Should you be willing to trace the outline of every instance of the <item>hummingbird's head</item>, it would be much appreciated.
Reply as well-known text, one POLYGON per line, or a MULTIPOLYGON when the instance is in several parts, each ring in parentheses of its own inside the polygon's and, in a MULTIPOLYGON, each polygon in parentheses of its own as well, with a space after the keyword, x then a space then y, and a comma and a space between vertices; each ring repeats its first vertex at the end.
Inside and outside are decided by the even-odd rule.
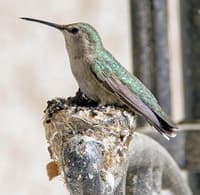
POLYGON ((62 31, 65 38, 66 44, 67 49, 69 53, 83 54, 92 54, 97 50, 102 48, 102 43, 99 35, 95 29, 90 25, 85 23, 72 23, 74 24, 64 25, 62 31))
POLYGON ((67 49, 70 57, 77 56, 81 56, 87 54, 92 54, 97 51, 97 50, 102 48, 102 44, 101 39, 99 35, 95 29, 90 25, 86 23, 76 23, 65 25, 61 25, 41 20, 29 18, 20 18, 22 19, 40 23, 53 27, 59 30, 63 33, 65 40, 67 49))

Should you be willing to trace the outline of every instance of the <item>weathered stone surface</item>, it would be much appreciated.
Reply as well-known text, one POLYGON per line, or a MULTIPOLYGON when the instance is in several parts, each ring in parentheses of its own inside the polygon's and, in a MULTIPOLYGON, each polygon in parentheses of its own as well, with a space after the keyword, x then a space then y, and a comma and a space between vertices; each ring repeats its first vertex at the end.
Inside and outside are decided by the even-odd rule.
MULTIPOLYGON (((195 172, 200 172, 200 153, 199 149, 200 143, 200 136, 198 136, 198 135, 200 131, 197 128, 196 130, 188 129, 190 126, 188 124, 186 128, 184 128, 185 124, 179 127, 183 129, 178 132, 176 137, 168 141, 160 137, 160 135, 152 131, 150 131, 144 130, 143 132, 153 138, 167 149, 168 151, 179 165, 182 168, 192 172, 197 171, 195 172)), ((191 125, 191 128, 195 126, 191 125)))
POLYGON ((127 182, 127 186, 126 186, 128 194, 144 195, 145 194, 160 194, 162 188, 169 189, 173 194, 180 195, 187 195, 192 194, 188 186, 182 177, 180 170, 173 159, 165 149, 159 144, 152 139, 147 136, 141 134, 135 133, 133 139, 130 152, 130 159, 128 171, 127 182))
MULTIPOLYGON (((199 12, 200 8, 200 0, 182 0, 181 3, 181 21, 182 55, 183 68, 184 96, 184 111, 185 109, 184 115, 185 117, 182 123, 186 124, 189 122, 195 124, 199 122, 200 116, 200 68, 199 64, 200 60, 200 16, 199 12)), ((186 144, 185 148, 186 158, 186 167, 191 171, 189 174, 189 182, 192 188, 194 195, 198 195, 200 192, 200 185, 195 182, 199 181, 200 167, 200 154, 199 150, 200 138, 200 127, 195 131, 190 127, 191 132, 188 132, 186 136, 186 144)))
POLYGON ((192 121, 200 119, 200 70, 199 66, 200 58, 200 16, 199 12, 200 8, 200 0, 182 0, 181 3, 181 16, 182 48, 183 68, 184 90, 184 95, 185 117, 185 121, 192 121))
POLYGON ((167 140, 159 135, 158 133, 153 131, 151 128, 152 127, 146 127, 146 129, 142 129, 144 130, 140 131, 147 135, 151 137, 167 149, 167 151, 171 154, 174 159, 178 164, 179 166, 183 168, 185 165, 185 133, 181 132, 174 138, 169 140, 167 140))
POLYGON ((185 168, 192 172, 195 172, 193 171, 200 173, 200 130, 191 130, 188 132, 186 132, 185 141, 185 168))

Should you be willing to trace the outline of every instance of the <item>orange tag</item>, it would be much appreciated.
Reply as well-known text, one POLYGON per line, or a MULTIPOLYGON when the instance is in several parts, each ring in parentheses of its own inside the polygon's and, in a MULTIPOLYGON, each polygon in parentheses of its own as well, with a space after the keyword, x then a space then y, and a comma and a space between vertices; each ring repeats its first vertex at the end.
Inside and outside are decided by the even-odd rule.
POLYGON ((56 162, 54 161, 49 162, 46 166, 47 172, 47 174, 49 178, 49 180, 51 180, 55 177, 59 175, 60 175, 59 168, 56 162))

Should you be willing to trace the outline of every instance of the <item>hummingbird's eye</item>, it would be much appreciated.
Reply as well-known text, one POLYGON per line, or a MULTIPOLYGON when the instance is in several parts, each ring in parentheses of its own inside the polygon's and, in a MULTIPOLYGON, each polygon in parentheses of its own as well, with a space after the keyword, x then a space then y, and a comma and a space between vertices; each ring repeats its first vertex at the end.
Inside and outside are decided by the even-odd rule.
POLYGON ((69 28, 69 32, 73 34, 77 34, 79 31, 79 29, 74 27, 70 29, 69 28))

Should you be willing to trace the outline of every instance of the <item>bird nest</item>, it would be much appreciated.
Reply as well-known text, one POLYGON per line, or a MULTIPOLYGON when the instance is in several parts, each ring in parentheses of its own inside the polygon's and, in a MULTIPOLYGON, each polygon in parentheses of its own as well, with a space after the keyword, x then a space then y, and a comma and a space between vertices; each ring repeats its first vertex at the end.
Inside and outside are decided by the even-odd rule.
MULTIPOLYGON (((76 97, 67 99, 57 98, 47 102, 48 106, 45 110, 45 114, 43 124, 44 124, 46 137, 49 147, 50 156, 57 166, 58 168, 57 173, 63 173, 67 181, 70 180, 69 175, 70 170, 69 168, 71 164, 76 162, 71 162, 68 157, 75 151, 81 156, 85 156, 87 147, 83 142, 93 142, 99 146, 102 164, 100 168, 102 180, 106 181, 113 187, 116 178, 124 173, 120 172, 121 168, 119 167, 124 166, 127 157, 129 144, 132 138, 135 127, 135 117, 124 108, 120 108, 115 106, 99 106, 94 102, 84 97, 78 93, 76 97), (66 156, 64 150, 68 150, 68 156, 66 156)), ((51 176, 52 170, 48 170, 50 179, 58 174, 52 175, 51 176)), ((76 179, 80 179, 82 177, 79 173, 76 179)), ((92 174, 87 177, 92 177, 92 174)))

